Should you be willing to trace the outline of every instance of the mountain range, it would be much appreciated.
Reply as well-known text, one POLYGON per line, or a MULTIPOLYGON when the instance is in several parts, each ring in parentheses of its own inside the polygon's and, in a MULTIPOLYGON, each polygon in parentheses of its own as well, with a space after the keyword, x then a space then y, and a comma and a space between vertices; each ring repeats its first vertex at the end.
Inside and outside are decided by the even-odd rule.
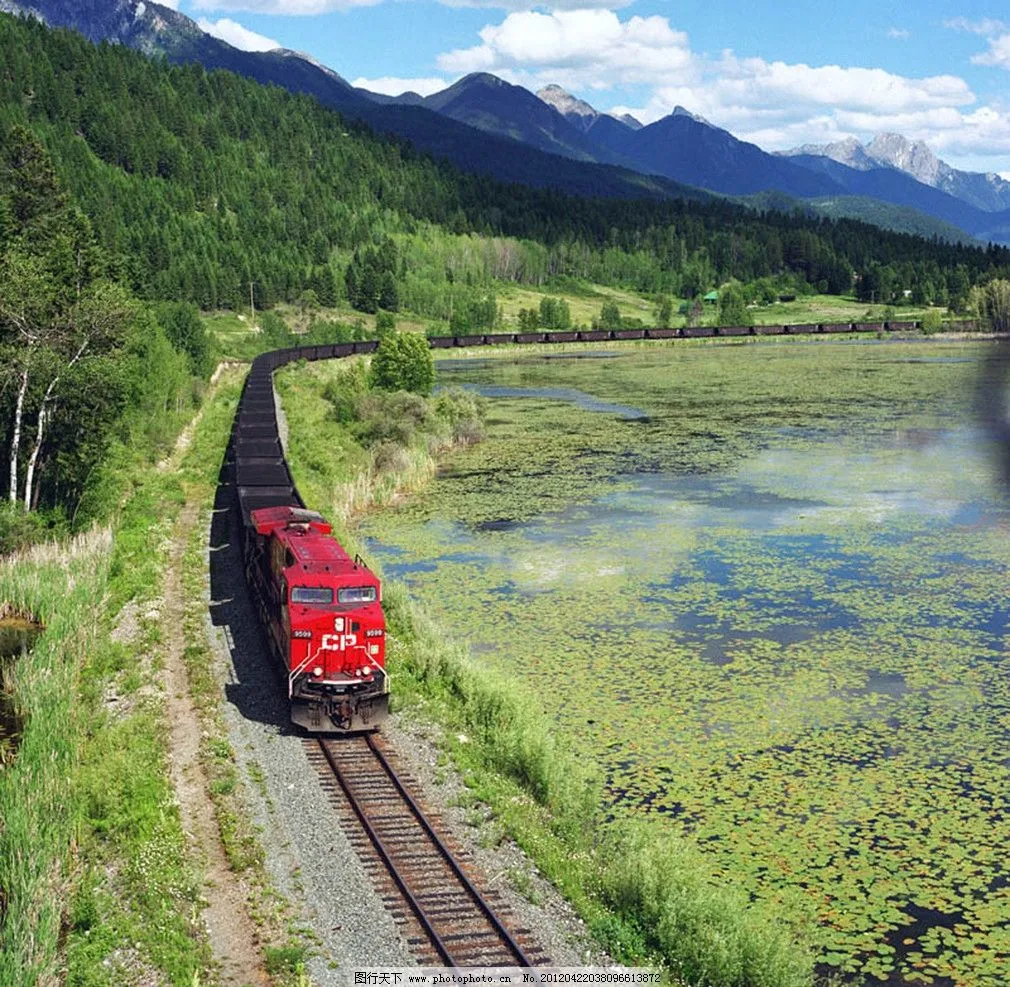
POLYGON ((984 211, 998 211, 1010 208, 1010 183, 996 174, 973 173, 955 169, 937 157, 925 142, 913 142, 899 134, 881 132, 865 145, 854 138, 824 145, 804 145, 783 153, 788 157, 825 157, 857 171, 869 171, 880 168, 896 169, 910 175, 921 183, 947 193, 984 211))
POLYGON ((892 134, 880 135, 864 146, 854 139, 821 146, 805 146, 780 154, 768 153, 680 107, 648 126, 631 117, 605 114, 554 85, 535 94, 486 73, 475 73, 426 98, 411 92, 393 98, 355 88, 337 73, 306 55, 285 49, 245 53, 202 31, 194 21, 173 9, 145 0, 0 0, 0 11, 38 17, 50 25, 72 28, 92 40, 121 44, 177 62, 197 62, 211 69, 227 69, 260 82, 311 95, 327 106, 466 169, 507 181, 592 196, 709 198, 711 194, 757 198, 755 204, 767 203, 769 193, 807 201, 804 208, 876 222, 880 225, 950 238, 976 237, 1010 244, 1010 184, 997 176, 962 172, 939 160, 926 145, 892 134))

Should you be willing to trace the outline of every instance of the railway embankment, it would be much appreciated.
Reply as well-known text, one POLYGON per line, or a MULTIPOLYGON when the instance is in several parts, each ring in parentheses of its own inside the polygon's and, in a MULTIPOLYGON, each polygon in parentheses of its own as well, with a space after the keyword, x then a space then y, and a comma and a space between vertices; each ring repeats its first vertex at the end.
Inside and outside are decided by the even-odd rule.
MULTIPOLYGON (((813 981, 813 960, 801 944, 802 930, 791 929, 723 883, 713 880, 700 855, 684 842, 671 842, 656 825, 622 829, 606 823, 601 813, 598 780, 557 745, 533 697, 521 693, 514 683, 481 668, 447 629, 438 626, 411 601, 404 585, 384 581, 394 706, 408 731, 426 731, 435 738, 433 780, 456 771, 479 841, 515 843, 532 861, 528 873, 541 874, 566 897, 599 946, 621 961, 659 962, 673 975, 690 984, 808 987, 813 981)), ((354 372, 345 363, 324 363, 287 366, 275 379, 288 424, 288 464, 305 502, 344 524, 340 540, 357 549, 352 520, 357 512, 417 489, 434 477, 440 448, 419 430, 412 431, 399 458, 387 447, 380 456, 357 440, 362 430, 343 413, 342 385, 354 372)), ((531 886, 520 871, 509 875, 515 891, 531 886)))

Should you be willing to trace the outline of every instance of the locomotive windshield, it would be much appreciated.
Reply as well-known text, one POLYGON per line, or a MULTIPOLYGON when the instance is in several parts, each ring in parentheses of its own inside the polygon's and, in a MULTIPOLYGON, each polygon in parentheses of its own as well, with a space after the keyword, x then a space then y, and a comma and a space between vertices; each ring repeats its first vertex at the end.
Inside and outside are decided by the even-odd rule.
POLYGON ((372 586, 365 586, 363 587, 352 587, 342 588, 338 590, 338 601, 343 604, 358 603, 368 603, 376 601, 376 587, 372 586))
POLYGON ((314 587, 296 586, 291 588, 291 602, 305 604, 333 604, 333 590, 329 587, 314 587))

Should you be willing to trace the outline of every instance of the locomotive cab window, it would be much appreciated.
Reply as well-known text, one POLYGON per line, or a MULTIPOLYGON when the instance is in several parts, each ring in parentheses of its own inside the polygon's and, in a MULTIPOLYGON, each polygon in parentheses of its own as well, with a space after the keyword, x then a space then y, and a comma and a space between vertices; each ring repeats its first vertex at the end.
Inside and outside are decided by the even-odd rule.
POLYGON ((370 603, 375 601, 377 597, 376 586, 366 586, 362 587, 349 587, 338 589, 338 603, 347 604, 370 603))
POLYGON ((315 587, 295 586, 291 588, 291 602, 303 604, 333 604, 333 590, 329 587, 315 587))

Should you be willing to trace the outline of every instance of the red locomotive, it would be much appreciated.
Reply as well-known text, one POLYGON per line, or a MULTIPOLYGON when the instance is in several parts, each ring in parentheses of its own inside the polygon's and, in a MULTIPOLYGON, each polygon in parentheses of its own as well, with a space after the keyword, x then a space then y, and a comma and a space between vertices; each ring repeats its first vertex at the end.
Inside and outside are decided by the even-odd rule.
POLYGON ((385 626, 379 580, 358 556, 352 559, 331 535, 332 527, 319 514, 292 504, 252 510, 247 531, 246 560, 248 582, 257 597, 272 648, 287 676, 292 721, 310 731, 337 733, 376 729, 388 711, 388 679, 385 669, 385 626))

